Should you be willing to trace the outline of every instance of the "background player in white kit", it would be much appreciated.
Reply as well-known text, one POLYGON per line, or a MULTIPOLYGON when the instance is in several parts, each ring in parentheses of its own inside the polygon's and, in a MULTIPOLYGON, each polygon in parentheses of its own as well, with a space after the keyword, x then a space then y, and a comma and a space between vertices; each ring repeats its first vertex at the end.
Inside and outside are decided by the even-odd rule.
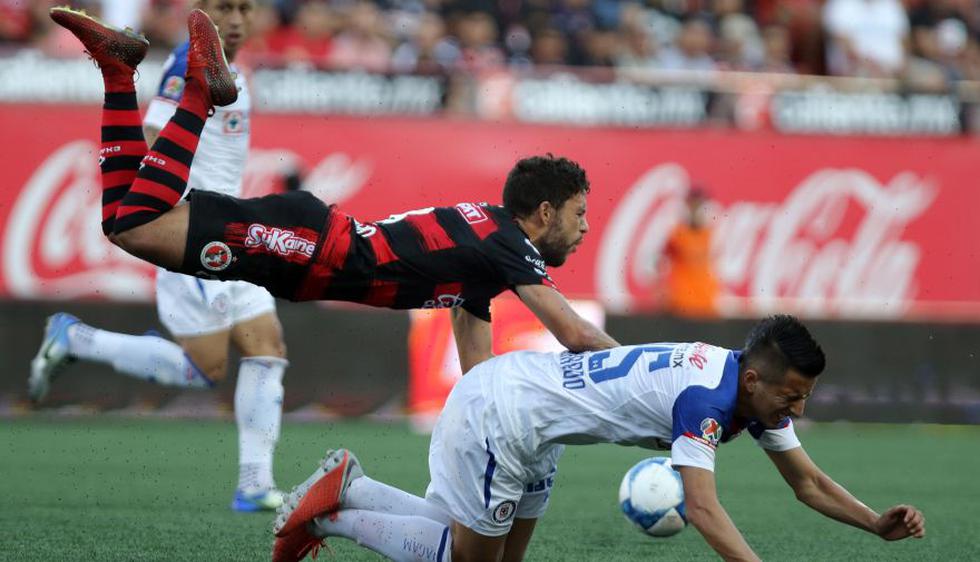
MULTIPOLYGON (((84 324, 72 316, 61 312, 50 317, 41 348, 32 364, 29 393, 36 402, 44 397, 51 379, 68 360, 75 358, 111 364, 118 372, 160 384, 207 389, 226 376, 229 342, 234 343, 243 357, 239 368, 234 407, 239 431, 239 481, 231 509, 238 511, 274 510, 282 501, 272 476, 272 456, 279 436, 283 394, 282 379, 287 361, 274 299, 265 289, 242 281, 208 281, 158 269, 156 282, 158 318, 177 340, 177 344, 153 335, 133 335, 108 332, 84 324)), ((190 171, 189 186, 240 197, 250 135, 250 96, 244 76, 239 72, 235 79, 239 90, 237 102, 217 109, 207 121, 190 171)), ((151 102, 144 118, 144 135, 151 146, 175 111, 183 91, 189 43, 184 42, 168 57, 157 95, 151 102)), ((199 0, 195 6, 206 11, 219 30, 227 59, 231 62, 249 34, 256 0, 199 0)))
POLYGON ((702 343, 659 343, 580 353, 510 353, 479 364, 455 386, 435 428, 429 450, 430 481, 424 500, 366 477, 349 450, 331 451, 316 472, 287 498, 276 524, 275 561, 299 560, 319 548, 322 538, 339 535, 398 561, 522 560, 537 519, 545 513, 558 460, 565 445, 602 442, 670 449, 673 464, 683 476, 687 518, 716 552, 726 560, 758 560, 717 499, 713 469, 716 447, 748 430, 804 504, 827 516, 891 540, 925 536, 924 516, 912 506, 898 505, 878 515, 821 471, 807 456, 795 434, 791 418, 800 416, 825 363, 823 352, 803 325, 792 316, 774 316, 761 321, 750 333, 743 351, 734 351, 702 343))

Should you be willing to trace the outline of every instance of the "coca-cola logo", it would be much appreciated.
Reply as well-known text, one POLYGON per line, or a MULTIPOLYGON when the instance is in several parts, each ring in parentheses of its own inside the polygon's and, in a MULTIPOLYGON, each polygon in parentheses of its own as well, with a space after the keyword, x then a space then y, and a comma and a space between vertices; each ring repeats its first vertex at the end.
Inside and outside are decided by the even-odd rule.
POLYGON ((3 272, 8 291, 15 297, 68 299, 86 296, 97 296, 126 300, 146 300, 152 295, 153 267, 129 255, 104 238, 101 228, 101 186, 98 165, 99 147, 90 141, 73 141, 58 148, 40 164, 20 191, 8 217, 3 235, 3 272))
MULTIPOLYGON (((724 208, 716 204, 707 212, 715 230, 711 251, 717 276, 729 297, 722 299, 731 313, 760 314, 789 309, 802 314, 895 317, 906 311, 916 295, 916 275, 922 251, 918 244, 904 238, 905 228, 928 209, 937 195, 934 185, 910 172, 902 172, 883 183, 860 169, 821 169, 807 177, 780 202, 736 202, 724 208)), ((656 279, 656 261, 681 214, 690 181, 685 170, 677 164, 665 164, 648 171, 627 191, 612 214, 600 244, 595 280, 603 302, 613 310, 628 311, 650 294, 656 279)))

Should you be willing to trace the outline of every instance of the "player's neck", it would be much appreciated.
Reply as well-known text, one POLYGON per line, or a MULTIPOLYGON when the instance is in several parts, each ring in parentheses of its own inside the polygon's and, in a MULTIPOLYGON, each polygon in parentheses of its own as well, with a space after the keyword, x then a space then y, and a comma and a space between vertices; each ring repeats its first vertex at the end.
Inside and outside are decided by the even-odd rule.
POLYGON ((514 220, 517 225, 534 245, 538 248, 538 242, 542 236, 547 230, 545 226, 531 218, 523 219, 515 217, 514 220))

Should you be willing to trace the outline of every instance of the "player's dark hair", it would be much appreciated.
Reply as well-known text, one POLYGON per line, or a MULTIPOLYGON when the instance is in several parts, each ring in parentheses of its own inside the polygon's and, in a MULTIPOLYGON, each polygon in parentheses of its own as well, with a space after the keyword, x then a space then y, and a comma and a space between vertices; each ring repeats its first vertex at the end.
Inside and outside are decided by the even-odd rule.
POLYGON ((825 356, 821 347, 815 340, 805 326, 795 317, 788 315, 774 315, 764 319, 754 326, 748 335, 740 361, 742 370, 749 368, 756 370, 762 379, 768 382, 778 382, 790 368, 809 378, 815 378, 825 369, 825 356))
POLYGON ((543 201, 548 201, 555 209, 560 209, 566 201, 580 193, 589 193, 590 185, 584 170, 574 161, 548 153, 543 156, 535 156, 524 158, 518 161, 509 173, 503 189, 503 206, 516 217, 525 218, 531 215, 543 201))

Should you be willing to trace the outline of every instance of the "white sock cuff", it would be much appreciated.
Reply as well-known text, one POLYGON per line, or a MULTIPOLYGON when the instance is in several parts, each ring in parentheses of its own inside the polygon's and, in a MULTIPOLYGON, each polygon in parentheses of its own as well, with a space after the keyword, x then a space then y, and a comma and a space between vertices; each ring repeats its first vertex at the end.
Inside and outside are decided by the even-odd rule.
POLYGON ((273 376, 277 375, 281 378, 285 370, 289 365, 289 361, 284 358, 273 356, 249 356, 243 357, 240 361, 240 367, 256 364, 258 366, 265 367, 266 371, 273 376))

